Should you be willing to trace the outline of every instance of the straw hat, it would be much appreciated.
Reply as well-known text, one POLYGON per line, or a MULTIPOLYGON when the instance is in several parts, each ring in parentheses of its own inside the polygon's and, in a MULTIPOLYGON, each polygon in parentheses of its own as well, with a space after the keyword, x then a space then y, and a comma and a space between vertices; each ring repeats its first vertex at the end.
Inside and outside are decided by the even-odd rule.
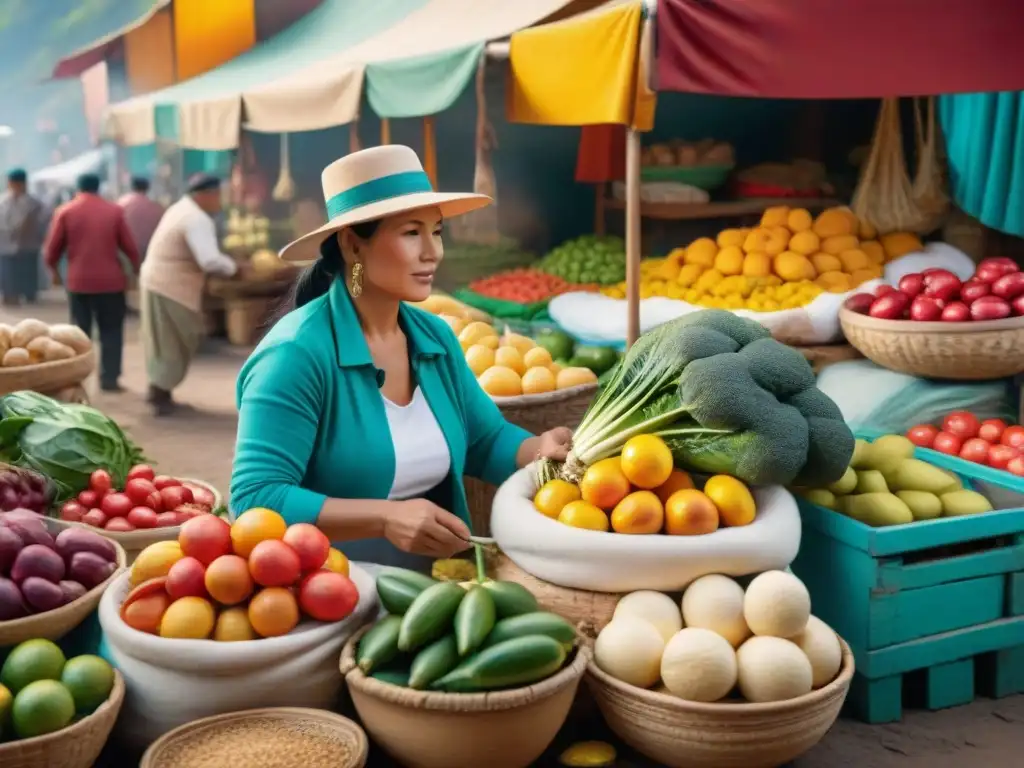
POLYGON ((398 145, 388 145, 362 150, 348 155, 327 166, 322 173, 322 183, 328 219, 326 224, 285 246, 279 254, 284 261, 306 262, 318 259, 320 246, 327 236, 349 226, 424 207, 439 207, 444 218, 450 218, 487 206, 492 202, 490 196, 468 193, 441 193, 434 191, 418 157, 410 147, 398 145))

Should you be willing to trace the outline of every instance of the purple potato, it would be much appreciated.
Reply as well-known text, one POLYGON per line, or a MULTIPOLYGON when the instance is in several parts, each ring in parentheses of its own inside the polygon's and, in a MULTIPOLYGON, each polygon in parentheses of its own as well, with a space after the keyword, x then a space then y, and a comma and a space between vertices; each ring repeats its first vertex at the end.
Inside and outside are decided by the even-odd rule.
POLYGON ((34 576, 29 576, 21 584, 21 589, 25 602, 37 613, 53 610, 64 604, 64 593, 59 585, 45 579, 34 576))
POLYGON ((12 528, 0 526, 0 576, 9 574, 10 568, 17 555, 24 546, 24 542, 12 528))
POLYGON ((81 552, 90 552, 97 555, 109 563, 115 563, 117 559, 117 553, 113 543, 98 533, 80 528, 69 528, 60 532, 55 539, 55 549, 67 562, 75 554, 81 552))
POLYGON ((46 528, 40 516, 25 510, 17 510, 19 511, 6 513, 0 517, 0 524, 15 531, 26 545, 35 544, 43 546, 50 549, 54 549, 54 539, 46 528), (25 517, 29 515, 34 517, 25 517))
POLYGON ((27 613, 27 609, 23 599, 22 594, 17 584, 11 580, 6 578, 0 577, 0 621, 6 621, 24 617, 27 613))
POLYGON ((72 555, 69 563, 68 574, 69 578, 82 584, 86 589, 91 589, 105 581, 115 569, 115 565, 92 552, 79 552, 72 555))
POLYGON ((22 549, 18 554, 11 568, 11 578, 20 585, 27 578, 34 576, 51 582, 55 585, 65 577, 66 569, 63 559, 53 550, 37 544, 30 544, 22 549))
POLYGON ((78 582, 69 580, 62 580, 59 585, 64 597, 64 604, 72 602, 85 595, 87 591, 85 587, 78 582))

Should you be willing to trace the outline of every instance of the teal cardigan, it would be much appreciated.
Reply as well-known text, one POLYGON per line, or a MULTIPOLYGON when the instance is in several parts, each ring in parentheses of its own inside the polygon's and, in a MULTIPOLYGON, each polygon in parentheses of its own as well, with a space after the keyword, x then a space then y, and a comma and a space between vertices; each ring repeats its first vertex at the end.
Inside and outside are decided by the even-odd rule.
MULTIPOLYGON (((243 366, 237 384, 239 421, 231 487, 231 507, 234 515, 256 506, 277 510, 289 524, 315 522, 326 499, 387 499, 394 479, 395 457, 380 387, 384 375, 374 365, 354 307, 342 281, 335 281, 327 294, 286 315, 270 331, 243 366)), ((469 524, 470 520, 462 476, 469 475, 498 485, 515 471, 517 450, 530 433, 507 422, 468 368, 456 337, 444 320, 402 303, 398 318, 408 340, 412 373, 431 408, 448 445, 451 459, 450 475, 431 497, 469 524)), ((351 558, 393 561, 392 553, 379 542, 368 547, 352 541, 341 547, 351 558)))

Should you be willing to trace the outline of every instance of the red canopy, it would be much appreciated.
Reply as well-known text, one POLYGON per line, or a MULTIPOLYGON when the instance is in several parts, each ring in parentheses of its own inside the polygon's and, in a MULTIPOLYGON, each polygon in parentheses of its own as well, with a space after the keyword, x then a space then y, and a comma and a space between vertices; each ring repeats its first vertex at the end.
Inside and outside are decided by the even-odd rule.
POLYGON ((656 14, 657 36, 657 90, 775 98, 866 98, 966 92, 1024 90, 1024 0, 659 0, 656 14))

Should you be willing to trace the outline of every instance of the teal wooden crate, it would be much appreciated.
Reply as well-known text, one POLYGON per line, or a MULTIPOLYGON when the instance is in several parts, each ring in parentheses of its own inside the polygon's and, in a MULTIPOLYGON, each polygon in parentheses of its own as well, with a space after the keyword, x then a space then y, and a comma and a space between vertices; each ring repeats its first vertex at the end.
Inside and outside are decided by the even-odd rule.
MULTIPOLYGON (((932 710, 970 702, 976 691, 995 696, 1024 692, 1024 507, 966 517, 947 518, 877 529, 801 499, 799 505, 804 525, 801 549, 791 569, 808 585, 815 613, 847 640, 854 653, 858 670, 847 703, 855 716, 872 723, 900 721, 907 681, 923 682, 923 703, 932 710)), ((972 483, 981 473, 986 481, 1014 489, 1020 478, 991 476, 992 470, 958 460, 959 464, 945 465, 972 483)), ((932 458, 919 449, 915 456, 929 462, 932 458)))

